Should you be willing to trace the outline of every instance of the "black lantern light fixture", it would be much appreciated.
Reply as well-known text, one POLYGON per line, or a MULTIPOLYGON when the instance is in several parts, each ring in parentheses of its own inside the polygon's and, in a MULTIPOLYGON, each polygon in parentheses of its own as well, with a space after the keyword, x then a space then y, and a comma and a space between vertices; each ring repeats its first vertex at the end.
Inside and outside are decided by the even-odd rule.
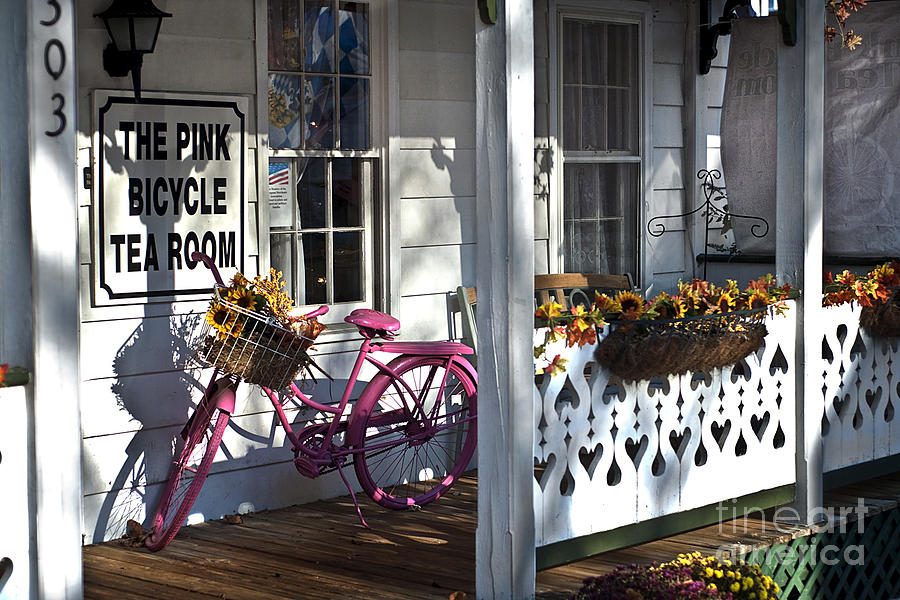
POLYGON ((131 71, 135 98, 140 102, 140 75, 143 59, 143 55, 154 51, 163 18, 173 15, 156 7, 151 0, 113 0, 112 5, 102 12, 93 15, 102 19, 112 42, 105 47, 103 54, 103 68, 111 77, 124 77, 131 71))

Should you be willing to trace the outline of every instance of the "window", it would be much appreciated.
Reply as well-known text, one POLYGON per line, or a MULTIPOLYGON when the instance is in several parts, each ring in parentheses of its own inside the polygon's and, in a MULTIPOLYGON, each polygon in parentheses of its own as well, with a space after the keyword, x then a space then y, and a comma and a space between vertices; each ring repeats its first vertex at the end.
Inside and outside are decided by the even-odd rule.
POLYGON ((638 224, 642 184, 642 119, 643 109, 641 32, 639 21, 629 22, 606 20, 578 15, 561 14, 559 21, 559 75, 563 194, 562 213, 565 272, 638 273, 638 224))
POLYGON ((270 162, 269 167, 269 242, 271 266, 282 271, 296 305, 335 304, 330 317, 337 320, 355 307, 373 305, 374 274, 374 214, 379 154, 374 150, 372 115, 372 73, 370 45, 370 5, 363 2, 344 2, 333 0, 268 0, 268 97, 270 162))

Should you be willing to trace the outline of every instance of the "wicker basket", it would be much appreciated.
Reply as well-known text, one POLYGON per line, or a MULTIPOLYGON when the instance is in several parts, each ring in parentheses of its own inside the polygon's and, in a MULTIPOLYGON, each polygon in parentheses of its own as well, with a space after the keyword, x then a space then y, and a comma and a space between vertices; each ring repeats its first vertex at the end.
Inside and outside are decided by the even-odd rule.
POLYGON ((688 372, 706 371, 734 364, 761 347, 767 332, 763 321, 766 308, 668 320, 618 321, 611 323, 612 332, 597 345, 596 358, 599 363, 624 380, 634 381, 688 372))
POLYGON ((228 314, 226 320, 226 331, 217 331, 205 319, 194 344, 194 358, 203 367, 213 366, 228 374, 276 391, 285 389, 295 378, 300 370, 311 361, 307 351, 314 341, 314 337, 323 327, 317 324, 300 330, 313 332, 312 337, 300 335, 284 327, 276 320, 258 312, 245 309, 225 300, 217 287, 215 291, 215 300, 228 314))
POLYGON ((895 289, 890 299, 882 305, 873 307, 871 306, 863 307, 860 314, 860 326, 873 337, 895 337, 900 336, 900 289, 895 289))

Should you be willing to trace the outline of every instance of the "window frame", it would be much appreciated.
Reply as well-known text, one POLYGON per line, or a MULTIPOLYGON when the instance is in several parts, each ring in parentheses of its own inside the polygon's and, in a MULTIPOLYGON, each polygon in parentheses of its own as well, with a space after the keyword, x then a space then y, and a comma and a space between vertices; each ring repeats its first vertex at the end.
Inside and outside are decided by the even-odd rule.
POLYGON ((553 153, 557 156, 550 193, 551 248, 556 248, 555 265, 557 273, 565 271, 564 172, 566 163, 639 163, 637 203, 633 235, 637 254, 632 275, 635 285, 640 286, 649 271, 646 262, 649 255, 648 239, 644 233, 651 182, 652 144, 651 140, 652 90, 652 48, 651 31, 652 9, 647 3, 625 0, 576 0, 558 1, 550 0, 549 21, 549 97, 551 118, 548 125, 553 153), (571 18, 612 23, 638 25, 638 96, 640 104, 638 111, 637 153, 633 155, 617 151, 564 151, 563 130, 563 22, 564 18, 571 18))
MULTIPOLYGON (((330 304, 331 310, 322 320, 331 325, 330 331, 343 330, 343 318, 355 308, 384 309, 386 304, 387 258, 383 241, 387 235, 388 222, 385 181, 387 150, 385 141, 386 119, 382 118, 386 101, 387 46, 385 36, 386 8, 377 0, 357 0, 368 5, 369 63, 369 82, 370 106, 369 125, 370 149, 295 149, 271 148, 268 143, 268 90, 270 73, 287 73, 282 69, 270 70, 268 62, 268 2, 258 3, 257 13, 258 65, 257 88, 258 126, 261 139, 266 141, 260 144, 260 184, 258 220, 257 228, 260 272, 267 273, 271 266, 271 234, 287 232, 271 228, 267 173, 270 162, 292 162, 289 186, 296 202, 296 165, 300 159, 310 157, 331 159, 344 158, 370 159, 369 165, 364 167, 372 177, 368 189, 363 191, 364 200, 362 208, 363 232, 363 288, 365 297, 362 301, 330 304)), ((303 309, 311 310, 319 304, 297 304, 303 309)), ((339 81, 340 73, 334 73, 335 81, 339 81)), ((340 109, 336 98, 335 111, 340 109)), ((294 71, 299 75, 304 71, 294 71)))

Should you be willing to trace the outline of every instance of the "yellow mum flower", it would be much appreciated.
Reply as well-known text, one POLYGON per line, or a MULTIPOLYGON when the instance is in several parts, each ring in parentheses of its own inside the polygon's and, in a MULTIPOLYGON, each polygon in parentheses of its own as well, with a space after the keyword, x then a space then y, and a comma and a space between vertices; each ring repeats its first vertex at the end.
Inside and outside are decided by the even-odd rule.
POLYGON ((724 576, 724 574, 723 570, 717 569, 714 572, 715 577, 718 579, 722 579, 724 576))
POLYGON ((713 569, 711 567, 707 567, 706 566, 705 573, 707 577, 712 578, 714 573, 713 569))
POLYGON ((740 583, 736 581, 731 584, 730 589, 733 593, 740 591, 741 587, 740 583))
POLYGON ((551 301, 540 306, 535 312, 535 316, 542 318, 549 319, 561 316, 562 305, 554 301, 551 301))

